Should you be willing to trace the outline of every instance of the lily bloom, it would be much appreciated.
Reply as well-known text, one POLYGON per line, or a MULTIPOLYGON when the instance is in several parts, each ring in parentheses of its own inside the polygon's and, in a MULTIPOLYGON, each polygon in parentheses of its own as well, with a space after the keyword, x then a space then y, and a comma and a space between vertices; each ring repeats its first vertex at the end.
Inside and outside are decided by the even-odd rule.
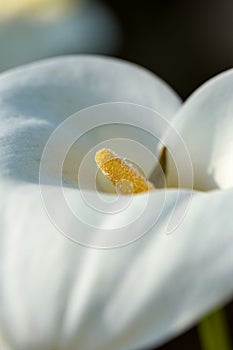
MULTIPOLYGON (((119 350, 139 349, 146 346, 159 345, 176 336, 193 325, 206 313, 231 299, 233 290, 233 257, 232 253, 233 237, 233 223, 231 213, 233 201, 232 178, 232 165, 233 151, 231 134, 233 101, 233 70, 224 73, 206 83, 183 104, 174 91, 155 75, 138 66, 115 59, 91 56, 75 56, 47 60, 7 72, 0 77, 0 199, 0 327, 1 345, 3 349, 44 350, 50 349, 119 350), (124 113, 129 113, 132 122, 156 132, 159 125, 141 117, 142 112, 153 116, 154 110, 171 127, 161 134, 162 143, 167 150, 165 175, 168 188, 133 194, 129 208, 119 214, 122 221, 122 229, 129 239, 134 233, 127 229, 127 220, 134 220, 149 193, 148 205, 137 221, 138 232, 160 209, 160 203, 164 204, 156 223, 147 229, 147 233, 130 244, 112 249, 96 249, 80 245, 64 237, 48 215, 41 196, 44 190, 52 210, 60 225, 64 224, 83 238, 94 237, 100 226, 111 236, 111 227, 120 223, 114 219, 117 214, 99 212, 89 206, 82 197, 83 193, 90 193, 92 199, 97 197, 97 192, 91 188, 83 190, 75 186, 75 178, 70 175, 75 160, 81 166, 83 157, 98 143, 103 140, 106 132, 112 138, 131 138, 133 131, 125 126, 114 129, 114 125, 90 135, 84 134, 79 147, 75 147, 70 162, 64 165, 66 178, 64 193, 82 218, 93 220, 88 232, 83 231, 84 223, 78 225, 70 219, 69 212, 62 209, 58 190, 57 163, 60 159, 63 142, 57 143, 47 168, 48 172, 39 184, 39 171, 47 142, 55 137, 60 125, 69 121, 69 117, 80 110, 81 116, 77 129, 65 129, 66 133, 61 133, 64 143, 87 126, 90 120, 82 117, 87 109, 94 118, 102 118, 102 110, 107 110, 110 103, 120 102, 129 107, 124 113), (178 178, 174 163, 178 165, 178 171, 185 175, 187 169, 182 169, 183 159, 182 144, 188 153, 193 167, 194 192, 184 217, 170 235, 167 229, 175 204, 179 211, 192 192, 184 175, 178 178), (179 138, 175 137, 171 130, 175 130, 179 138), (180 138, 184 143, 176 142, 180 138)), ((131 145, 130 159, 140 163, 140 157, 145 158, 131 145)), ((137 141, 147 148, 152 141, 145 135, 137 141)), ((146 177, 157 164, 151 164, 146 170, 146 177)), ((105 198, 115 199, 116 195, 104 193, 105 198)), ((157 159, 161 154, 161 149, 154 147, 157 159)), ((84 180, 90 176, 87 165, 84 180)), ((137 131, 132 136, 137 140, 137 131)))

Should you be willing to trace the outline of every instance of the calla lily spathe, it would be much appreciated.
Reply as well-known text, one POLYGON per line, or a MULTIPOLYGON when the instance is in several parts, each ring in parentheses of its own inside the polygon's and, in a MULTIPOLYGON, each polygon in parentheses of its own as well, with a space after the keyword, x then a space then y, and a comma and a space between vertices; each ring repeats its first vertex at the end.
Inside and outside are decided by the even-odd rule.
MULTIPOLYGON (((232 124, 233 71, 227 72, 204 85, 182 106, 180 100, 168 86, 154 75, 135 65, 108 58, 79 56, 53 59, 28 66, 3 74, 0 79, 0 121, 1 125, 0 156, 0 229, 0 330, 3 349, 31 350, 40 349, 128 350, 162 343, 191 326, 204 314, 229 299, 233 291, 233 257, 232 253, 233 235, 231 177, 232 147, 229 130, 232 124), (41 201, 38 178, 41 155, 46 142, 53 130, 68 116, 86 107, 97 103, 124 101, 143 105, 156 110, 171 120, 186 142, 193 162, 195 187, 203 189, 215 188, 210 192, 195 192, 188 211, 183 221, 172 235, 165 235, 166 228, 176 197, 176 189, 168 190, 164 211, 157 224, 144 237, 130 245, 112 250, 98 250, 81 247, 60 235, 47 216, 41 201)), ((152 192, 151 215, 155 209, 163 190, 152 192)), ((172 184, 172 168, 168 163, 168 184, 172 184)), ((79 201, 79 191, 71 188, 71 196, 79 201)), ((136 208, 144 194, 133 197, 136 208)), ((168 138, 169 147, 175 148, 173 140, 168 138)), ((187 188, 183 193, 184 198, 190 192, 187 188)))

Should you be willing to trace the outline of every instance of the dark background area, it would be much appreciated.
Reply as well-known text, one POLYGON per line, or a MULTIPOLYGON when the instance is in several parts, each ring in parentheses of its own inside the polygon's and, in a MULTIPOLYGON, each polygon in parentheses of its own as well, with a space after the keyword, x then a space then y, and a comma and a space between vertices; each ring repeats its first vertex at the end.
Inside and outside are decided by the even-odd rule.
MULTIPOLYGON (((121 26, 122 32, 122 41, 116 56, 136 63, 145 67, 157 74, 171 85, 183 99, 187 98, 194 90, 208 79, 225 70, 233 67, 233 1, 229 0, 218 1, 212 0, 181 1, 157 0, 105 0, 106 4, 113 10, 121 26)), ((157 349, 164 350, 175 350, 200 349, 197 330, 196 327, 157 349)), ((225 308, 228 323, 233 337, 233 302, 225 308)))
POLYGON ((122 44, 117 54, 118 57, 135 62, 149 69, 159 75, 171 85, 183 99, 187 98, 194 89, 211 77, 233 66, 233 0, 227 0, 218 1, 212 0, 180 1, 158 0, 105 0, 118 18, 122 29, 123 39, 122 44))

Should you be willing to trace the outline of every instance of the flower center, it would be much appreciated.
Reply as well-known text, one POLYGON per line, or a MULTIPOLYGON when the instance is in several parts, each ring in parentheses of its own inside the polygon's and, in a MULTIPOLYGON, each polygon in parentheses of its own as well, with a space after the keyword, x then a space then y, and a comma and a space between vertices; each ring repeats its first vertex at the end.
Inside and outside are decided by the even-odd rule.
POLYGON ((128 163, 123 159, 119 157, 112 151, 108 149, 101 149, 96 153, 95 158, 97 165, 102 172, 112 183, 117 189, 118 193, 125 194, 139 193, 144 192, 155 189, 154 185, 150 182, 135 169, 132 165, 128 163))

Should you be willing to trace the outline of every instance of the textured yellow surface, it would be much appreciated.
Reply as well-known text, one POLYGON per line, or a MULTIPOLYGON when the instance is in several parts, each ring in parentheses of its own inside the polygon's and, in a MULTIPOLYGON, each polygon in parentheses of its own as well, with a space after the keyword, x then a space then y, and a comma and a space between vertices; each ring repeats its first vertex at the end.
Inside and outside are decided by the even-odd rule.
POLYGON ((152 184, 135 169, 124 160, 116 155, 115 153, 110 150, 106 149, 100 149, 96 154, 95 159, 98 166, 102 171, 104 175, 106 175, 111 182, 117 187, 118 192, 125 194, 145 192, 154 188, 152 184))

